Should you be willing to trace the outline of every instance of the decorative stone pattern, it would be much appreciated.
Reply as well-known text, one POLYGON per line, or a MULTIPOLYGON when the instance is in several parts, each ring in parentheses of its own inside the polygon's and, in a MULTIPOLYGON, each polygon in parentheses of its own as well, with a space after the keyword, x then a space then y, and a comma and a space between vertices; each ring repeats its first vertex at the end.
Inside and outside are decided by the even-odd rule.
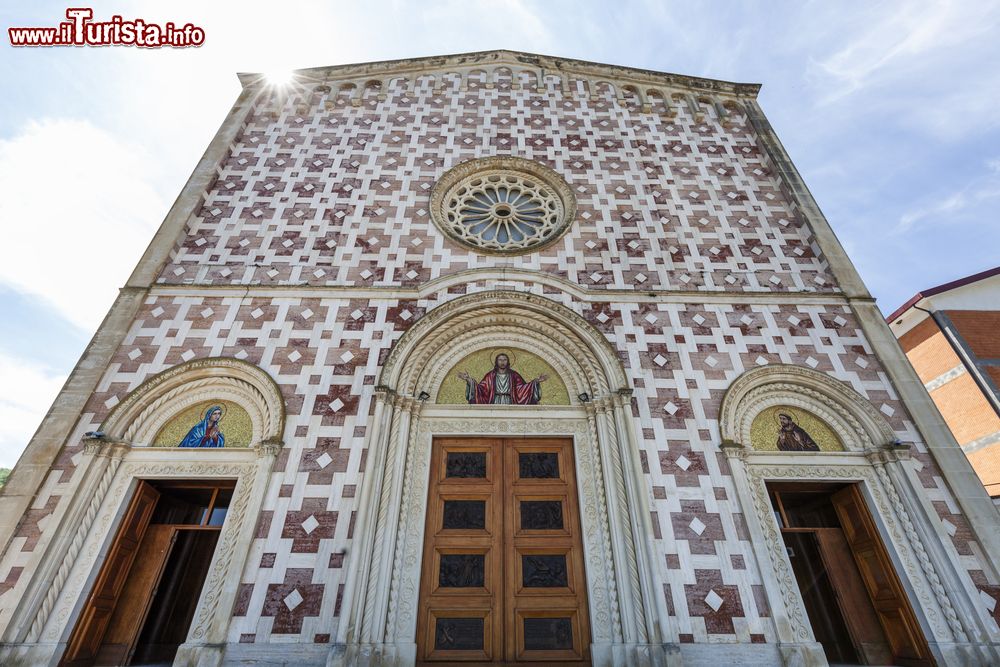
POLYGON ((68 491, 81 455, 83 433, 97 429, 112 409, 152 375, 192 359, 231 357, 260 367, 277 384, 285 403, 284 445, 275 463, 239 588, 228 637, 232 643, 327 643, 336 638, 368 457, 365 436, 372 423, 377 381, 394 343, 429 311, 465 294, 503 288, 545 296, 580 315, 614 346, 634 393, 630 401, 664 602, 678 643, 774 643, 776 635, 757 562, 726 458, 720 453, 719 410, 725 390, 745 370, 778 363, 808 367, 845 383, 879 410, 898 440, 913 444, 912 466, 945 526, 960 563, 983 593, 982 606, 994 613, 1000 589, 982 562, 981 549, 854 316, 842 300, 824 259, 738 104, 717 104, 688 94, 657 99, 573 77, 486 76, 475 74, 393 78, 381 89, 317 89, 278 102, 262 95, 99 385, 0 563, 0 623, 8 620, 36 551, 53 539, 46 525, 68 491), (541 251, 513 258, 475 253, 446 238, 430 220, 430 191, 447 170, 467 159, 510 154, 545 164, 566 180, 576 200, 576 218, 563 236, 541 251))
POLYGON ((443 92, 421 82, 396 79, 382 95, 366 94, 355 107, 347 94, 319 93, 305 100, 291 96, 280 108, 262 102, 250 119, 161 277, 160 283, 373 286, 414 286, 458 270, 495 265, 497 261, 448 241, 431 221, 429 195, 445 171, 469 159, 513 154, 548 166, 566 180, 577 202, 576 220, 562 240, 541 252, 510 259, 514 266, 543 271, 593 289, 660 289, 746 291, 833 291, 836 287, 814 242, 782 190, 744 115, 733 108, 722 127, 709 105, 670 107, 670 113, 642 113, 604 93, 589 99, 584 81, 572 80, 568 96, 548 84, 542 95, 519 87, 502 75, 491 87, 474 75, 467 78, 467 90, 443 92))
MULTIPOLYGON (((875 405, 893 411, 888 420, 900 441, 915 442, 918 473, 941 515, 957 528, 952 537, 965 567, 983 577, 970 532, 946 488, 845 306, 581 303, 565 295, 547 294, 585 317, 617 347, 635 390, 633 410, 641 440, 640 455, 652 499, 652 519, 666 584, 664 593, 683 633, 700 642, 710 638, 749 642, 760 635, 773 640, 773 629, 754 589, 762 582, 748 565, 754 558, 726 465, 718 450, 717 416, 723 390, 744 370, 773 362, 813 366, 845 382, 875 405), (703 601, 711 588, 726 601, 715 611, 703 601)), ((259 364, 275 378, 286 398, 286 446, 280 453, 244 578, 246 613, 234 617, 230 632, 232 642, 251 634, 256 642, 289 639, 288 632, 304 639, 336 630, 335 593, 343 583, 343 555, 352 542, 356 488, 362 484, 366 451, 363 446, 379 365, 393 343, 418 316, 454 295, 446 292, 413 301, 394 299, 150 297, 97 394, 91 400, 80 430, 96 429, 112 403, 188 349, 198 349, 201 356, 235 356, 259 364), (325 592, 315 614, 279 607, 289 569, 300 582, 309 569, 312 596, 325 592), (199 313, 210 304, 218 318, 206 322, 199 313), (297 349, 302 356, 294 362, 288 356, 297 349), (318 523, 307 532, 310 516, 318 523), (128 355, 138 348, 138 362, 128 355)), ((23 567, 40 535, 37 516, 53 511, 80 447, 68 447, 53 472, 51 490, 17 537, 22 551, 6 558, 0 577, 11 578, 13 567, 23 567)), ((542 295, 544 286, 521 284, 519 288, 542 295)))

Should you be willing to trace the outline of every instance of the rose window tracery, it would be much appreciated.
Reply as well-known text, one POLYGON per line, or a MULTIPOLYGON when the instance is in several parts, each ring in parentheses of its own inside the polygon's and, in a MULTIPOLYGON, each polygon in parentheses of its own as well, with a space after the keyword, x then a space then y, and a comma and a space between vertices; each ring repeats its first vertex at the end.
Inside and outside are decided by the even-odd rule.
POLYGON ((556 240, 570 224, 575 205, 567 185, 555 172, 537 163, 516 158, 488 158, 464 163, 445 174, 432 195, 432 214, 439 227, 451 238, 476 250, 496 254, 518 254, 541 248, 556 240))

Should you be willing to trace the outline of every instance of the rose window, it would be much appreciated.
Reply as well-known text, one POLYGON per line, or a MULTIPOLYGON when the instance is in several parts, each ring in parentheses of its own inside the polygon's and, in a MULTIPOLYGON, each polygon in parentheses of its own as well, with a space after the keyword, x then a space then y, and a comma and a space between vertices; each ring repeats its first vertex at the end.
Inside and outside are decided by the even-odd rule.
POLYGON ((432 194, 432 211, 434 219, 446 234, 458 242, 478 250, 499 254, 516 254, 540 248, 557 239, 567 227, 573 207, 572 196, 564 181, 554 172, 539 164, 515 158, 488 158, 461 164, 445 175, 432 194))

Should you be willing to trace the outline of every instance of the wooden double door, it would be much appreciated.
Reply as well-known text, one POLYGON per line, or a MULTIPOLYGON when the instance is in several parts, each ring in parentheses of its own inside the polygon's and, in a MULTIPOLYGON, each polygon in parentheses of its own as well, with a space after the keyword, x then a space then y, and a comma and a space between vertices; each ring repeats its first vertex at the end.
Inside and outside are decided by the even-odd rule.
POLYGON ((590 634, 572 439, 498 439, 440 438, 433 443, 418 623, 418 659, 422 665, 444 662, 567 665, 589 665, 590 634))

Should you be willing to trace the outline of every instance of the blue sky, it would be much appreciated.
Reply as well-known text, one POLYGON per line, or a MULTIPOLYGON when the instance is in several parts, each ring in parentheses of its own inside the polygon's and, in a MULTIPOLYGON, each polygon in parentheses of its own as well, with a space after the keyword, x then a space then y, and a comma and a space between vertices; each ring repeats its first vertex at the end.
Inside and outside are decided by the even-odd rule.
MULTIPOLYGON (((116 14, 156 22, 195 23, 206 30, 206 45, 196 49, 79 48, 13 49, 0 38, 0 361, 0 465, 13 465, 238 93, 237 71, 266 71, 500 48, 521 50, 736 81, 762 83, 761 103, 815 196, 884 312, 889 312, 918 290, 1000 264, 1000 1, 784 2, 577 2, 512 0, 424 2, 178 2, 99 3, 92 5, 97 20, 116 14)), ((64 16, 65 3, 8 3, 0 11, 2 27, 57 24, 64 16)))

